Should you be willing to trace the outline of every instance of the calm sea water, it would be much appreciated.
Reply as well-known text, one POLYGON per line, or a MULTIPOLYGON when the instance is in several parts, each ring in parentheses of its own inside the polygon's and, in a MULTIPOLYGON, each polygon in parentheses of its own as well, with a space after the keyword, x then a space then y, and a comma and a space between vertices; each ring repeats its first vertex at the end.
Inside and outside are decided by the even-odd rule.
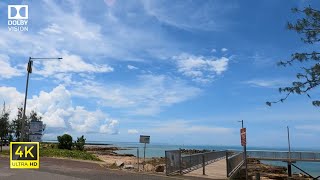
MULTIPOLYGON (((202 149, 211 150, 234 150, 241 151, 243 147, 239 146, 222 146, 188 145, 180 145, 158 144, 147 144, 146 149, 146 157, 165 157, 165 150, 178 150, 179 148, 186 149, 193 149, 204 150, 202 149)), ((96 141, 88 141, 88 143, 110 144, 102 146, 112 146, 124 148, 127 148, 127 150, 122 150, 116 152, 122 154, 132 154, 137 156, 137 149, 139 149, 139 157, 143 157, 144 144, 139 143, 123 142, 96 141)), ((297 162, 296 165, 300 168, 304 170, 313 176, 320 176, 320 162, 297 162)), ((270 150, 287 151, 287 148, 279 148, 257 147, 247 147, 248 150, 270 150)), ((286 163, 278 161, 261 161, 266 164, 288 167, 286 163)), ((315 151, 319 152, 319 149, 309 149, 301 148, 299 149, 293 149, 293 151, 315 151)), ((294 167, 292 167, 293 173, 300 173, 300 171, 294 167)))

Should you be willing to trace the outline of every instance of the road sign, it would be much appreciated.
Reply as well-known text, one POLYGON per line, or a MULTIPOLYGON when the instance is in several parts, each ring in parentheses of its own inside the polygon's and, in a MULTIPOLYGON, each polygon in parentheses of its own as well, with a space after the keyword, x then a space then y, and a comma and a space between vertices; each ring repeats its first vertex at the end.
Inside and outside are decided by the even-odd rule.
POLYGON ((30 169, 38 169, 39 167, 39 142, 10 142, 10 168, 30 169))
POLYGON ((29 140, 32 142, 41 142, 42 140, 42 138, 44 126, 42 121, 31 121, 30 123, 29 140))
POLYGON ((140 143, 145 143, 149 144, 150 142, 150 136, 144 135, 140 135, 140 143))
POLYGON ((246 146, 246 128, 241 128, 243 129, 240 129, 241 140, 241 144, 242 146, 246 146))

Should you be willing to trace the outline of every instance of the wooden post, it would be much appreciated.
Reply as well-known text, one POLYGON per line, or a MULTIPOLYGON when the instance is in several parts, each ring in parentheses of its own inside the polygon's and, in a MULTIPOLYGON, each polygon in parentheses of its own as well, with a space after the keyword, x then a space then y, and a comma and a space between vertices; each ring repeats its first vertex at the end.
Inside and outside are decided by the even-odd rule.
POLYGON ((291 166, 291 162, 288 162, 288 170, 287 168, 288 172, 288 177, 292 177, 292 171, 291 166))

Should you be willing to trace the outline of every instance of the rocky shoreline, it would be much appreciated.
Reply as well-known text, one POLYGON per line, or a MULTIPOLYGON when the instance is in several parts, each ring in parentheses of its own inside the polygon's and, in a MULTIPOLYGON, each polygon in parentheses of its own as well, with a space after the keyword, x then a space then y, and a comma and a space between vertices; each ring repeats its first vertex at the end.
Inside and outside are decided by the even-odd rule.
MULTIPOLYGON (((269 179, 286 180, 288 179, 287 168, 282 166, 278 166, 270 165, 262 163, 258 160, 254 159, 248 159, 248 176, 252 178, 254 180, 259 173, 261 179, 267 180, 269 179)), ((293 174, 292 178, 290 179, 301 180, 308 180, 313 178, 308 178, 308 176, 301 174, 293 174)), ((241 169, 239 176, 235 179, 245 179, 245 168, 241 169)))

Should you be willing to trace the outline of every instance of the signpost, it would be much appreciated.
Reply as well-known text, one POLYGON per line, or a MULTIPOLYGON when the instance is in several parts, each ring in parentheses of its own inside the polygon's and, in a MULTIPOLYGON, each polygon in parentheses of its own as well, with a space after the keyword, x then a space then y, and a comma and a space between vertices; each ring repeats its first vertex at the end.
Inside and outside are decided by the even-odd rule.
POLYGON ((244 128, 243 124, 243 120, 239 121, 242 123, 242 128, 240 129, 241 143, 241 144, 244 148, 244 159, 246 176, 246 180, 248 180, 248 176, 247 163, 247 159, 246 146, 247 142, 246 141, 246 128, 244 128))
POLYGON ((143 169, 144 171, 145 159, 145 154, 146 148, 146 144, 149 144, 150 142, 150 136, 146 135, 140 135, 140 143, 144 143, 144 156, 143 169))

